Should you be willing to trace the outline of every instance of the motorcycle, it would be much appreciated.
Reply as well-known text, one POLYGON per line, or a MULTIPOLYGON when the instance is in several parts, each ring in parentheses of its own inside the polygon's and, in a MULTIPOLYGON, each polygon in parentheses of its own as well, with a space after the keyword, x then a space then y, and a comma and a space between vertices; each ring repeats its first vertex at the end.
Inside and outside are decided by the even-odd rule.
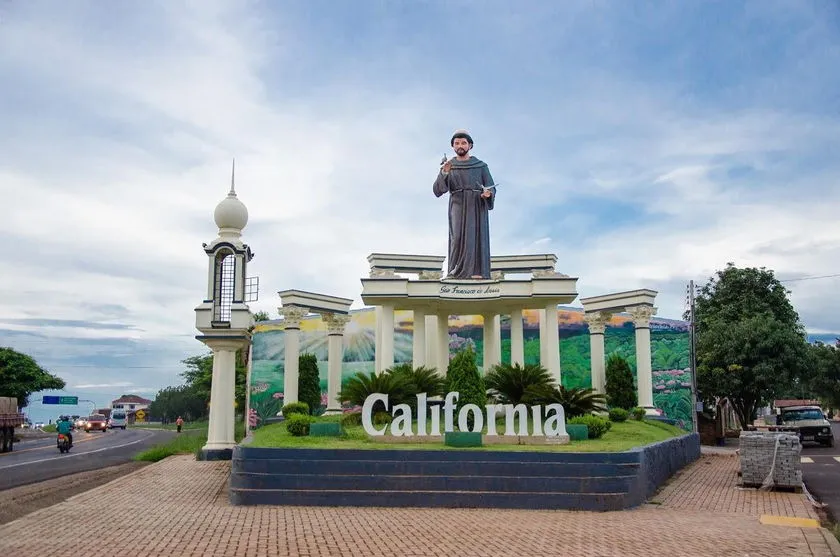
POLYGON ((57 446, 61 453, 65 453, 70 451, 71 445, 70 439, 67 435, 63 434, 58 434, 57 446))

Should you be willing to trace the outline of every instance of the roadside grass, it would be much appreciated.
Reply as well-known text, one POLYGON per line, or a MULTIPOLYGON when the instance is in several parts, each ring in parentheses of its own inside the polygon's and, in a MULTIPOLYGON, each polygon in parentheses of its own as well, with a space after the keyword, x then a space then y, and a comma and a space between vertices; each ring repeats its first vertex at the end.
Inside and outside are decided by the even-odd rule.
POLYGON ((54 424, 50 424, 42 427, 41 430, 42 431, 46 433, 55 433, 57 430, 57 426, 54 424))
MULTIPOLYGON (((144 429, 158 429, 175 431, 178 427, 173 423, 164 424, 158 423, 143 423, 139 424, 135 423, 132 427, 144 429)), ((208 426, 208 420, 199 420, 192 422, 186 422, 183 424, 182 431, 191 430, 206 430, 208 426)))
MULTIPOLYGON (((154 446, 134 456, 134 461, 156 462, 173 455, 188 454, 198 454, 207 441, 207 431, 208 423, 204 422, 194 422, 202 425, 195 427, 182 429, 182 433, 176 435, 168 441, 154 446)), ((235 425, 235 441, 240 441, 244 436, 244 425, 239 418, 235 425)))
POLYGON ((830 528, 831 533, 840 541, 840 523, 834 523, 830 528))
MULTIPOLYGON (((253 432, 251 447, 349 449, 394 450, 443 450, 516 451, 577 452, 620 452, 671 438, 686 433, 678 427, 652 420, 637 421, 629 420, 625 422, 613 423, 612 428, 599 439, 592 439, 573 441, 566 445, 488 445, 480 447, 466 448, 445 446, 442 440, 438 443, 389 443, 378 441, 368 435, 361 426, 344 427, 345 434, 341 437, 330 437, 292 436, 286 429, 285 423, 272 424, 261 427, 253 432)), ((328 416, 317 421, 336 421, 339 416, 328 416)), ((504 431, 503 426, 496 429, 500 434, 504 431)))

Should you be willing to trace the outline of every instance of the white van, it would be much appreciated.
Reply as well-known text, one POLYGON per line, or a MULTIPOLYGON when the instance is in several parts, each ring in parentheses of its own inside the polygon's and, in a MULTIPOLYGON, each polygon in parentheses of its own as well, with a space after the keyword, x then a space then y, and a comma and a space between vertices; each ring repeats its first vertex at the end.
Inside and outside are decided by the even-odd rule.
POLYGON ((109 421, 109 426, 111 429, 120 428, 124 430, 126 429, 127 422, 127 418, 126 414, 124 410, 114 410, 111 414, 109 421))

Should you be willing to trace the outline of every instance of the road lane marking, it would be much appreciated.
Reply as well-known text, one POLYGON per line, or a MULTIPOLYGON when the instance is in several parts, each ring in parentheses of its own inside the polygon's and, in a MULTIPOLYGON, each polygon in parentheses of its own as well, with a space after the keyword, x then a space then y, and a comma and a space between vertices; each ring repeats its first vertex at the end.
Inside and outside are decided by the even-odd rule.
POLYGON ((813 463, 814 461, 812 458, 808 457, 801 457, 801 463, 813 463))
MULTIPOLYGON (((54 438, 51 444, 47 444, 42 446, 15 450, 11 452, 4 453, 0 453, 0 457, 13 456, 13 455, 31 451, 47 449, 53 449, 57 448, 56 441, 54 438)), ((79 439, 74 438, 73 444, 75 445, 87 442, 96 440, 98 438, 92 437, 87 438, 83 438, 79 439)))
POLYGON ((834 460, 838 462, 840 462, 840 456, 837 456, 833 457, 834 460))
POLYGON ((0 467, 0 470, 2 470, 25 465, 51 461, 55 460, 96 453, 132 445, 142 442, 152 436, 151 434, 149 435, 134 441, 118 445, 110 446, 80 453, 79 452, 56 455, 56 456, 49 458, 34 460, 8 465, 0 467))

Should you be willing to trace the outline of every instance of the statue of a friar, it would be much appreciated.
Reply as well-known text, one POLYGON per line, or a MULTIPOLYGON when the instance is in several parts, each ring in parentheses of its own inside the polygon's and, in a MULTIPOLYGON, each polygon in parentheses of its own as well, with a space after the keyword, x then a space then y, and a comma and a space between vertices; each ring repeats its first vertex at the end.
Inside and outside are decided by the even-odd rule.
POLYGON ((447 278, 474 279, 490 278, 489 211, 493 209, 496 191, 492 177, 486 163, 469 154, 474 144, 472 137, 466 130, 457 130, 451 138, 451 144, 456 156, 446 161, 445 157, 433 186, 434 196, 439 197, 449 191, 449 224, 448 269, 447 278))

